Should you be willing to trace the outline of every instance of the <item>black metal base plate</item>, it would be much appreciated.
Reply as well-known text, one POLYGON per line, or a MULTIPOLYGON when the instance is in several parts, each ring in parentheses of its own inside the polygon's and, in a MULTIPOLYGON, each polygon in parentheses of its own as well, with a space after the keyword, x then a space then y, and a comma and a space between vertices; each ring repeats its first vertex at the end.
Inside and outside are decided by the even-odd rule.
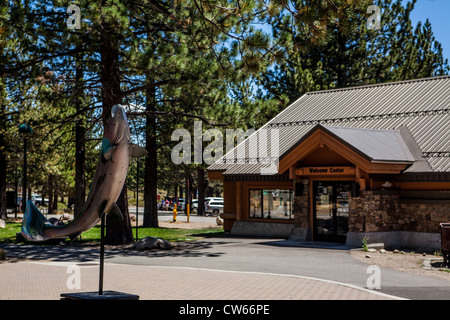
POLYGON ((98 291, 92 292, 65 293, 60 295, 61 300, 140 300, 138 295, 129 294, 121 292, 106 290, 101 296, 98 291))

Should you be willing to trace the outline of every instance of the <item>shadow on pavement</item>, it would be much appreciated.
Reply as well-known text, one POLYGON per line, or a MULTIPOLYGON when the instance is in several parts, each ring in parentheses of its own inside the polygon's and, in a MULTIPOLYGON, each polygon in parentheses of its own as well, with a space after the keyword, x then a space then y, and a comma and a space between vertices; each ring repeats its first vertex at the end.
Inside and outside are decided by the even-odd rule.
POLYGON ((265 245, 285 247, 295 247, 312 248, 317 249, 340 250, 349 250, 357 248, 355 247, 345 246, 345 244, 341 243, 324 242, 316 241, 304 241, 282 240, 276 240, 274 241, 260 242, 259 244, 265 245))
MULTIPOLYGON (((83 244, 71 243, 50 245, 34 244, 21 244, 1 243, 0 248, 4 249, 8 259, 12 262, 23 260, 37 260, 68 261, 75 260, 81 262, 99 261, 100 255, 100 246, 97 244, 83 244)), ((157 258, 158 257, 219 257, 225 253, 219 252, 212 252, 208 250, 214 245, 221 244, 227 244, 227 242, 210 241, 206 240, 202 240, 173 243, 173 248, 168 250, 156 249, 142 250, 132 249, 127 246, 105 246, 105 260, 118 256, 136 256, 157 258)))

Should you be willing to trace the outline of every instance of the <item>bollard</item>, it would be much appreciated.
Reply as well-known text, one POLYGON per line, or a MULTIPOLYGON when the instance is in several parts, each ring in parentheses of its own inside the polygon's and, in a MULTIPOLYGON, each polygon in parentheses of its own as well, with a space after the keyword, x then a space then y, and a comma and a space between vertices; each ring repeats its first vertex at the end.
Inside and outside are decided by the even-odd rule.
POLYGON ((189 218, 190 206, 191 205, 187 204, 187 223, 189 223, 189 218))
POLYGON ((173 222, 176 222, 177 216, 177 204, 174 205, 173 214, 173 222))

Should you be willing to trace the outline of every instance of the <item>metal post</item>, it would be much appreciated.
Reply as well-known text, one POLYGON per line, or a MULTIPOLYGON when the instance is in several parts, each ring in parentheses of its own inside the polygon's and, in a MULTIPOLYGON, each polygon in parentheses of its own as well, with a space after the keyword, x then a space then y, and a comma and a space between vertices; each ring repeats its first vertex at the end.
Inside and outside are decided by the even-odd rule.
POLYGON ((24 177, 22 195, 22 200, 23 212, 25 211, 26 207, 26 201, 27 195, 26 197, 27 185, 27 180, 26 182, 27 174, 27 141, 26 134, 30 134, 34 131, 32 129, 29 125, 25 124, 22 124, 19 128, 19 133, 24 134, 24 177))
POLYGON ((22 191, 22 210, 24 213, 26 208, 27 188, 27 140, 25 136, 24 139, 24 173, 22 191))
POLYGON ((101 219, 101 233, 100 252, 100 261, 99 280, 99 295, 103 295, 103 284, 104 264, 104 235, 105 219, 105 215, 103 212, 101 219))
POLYGON ((15 200, 14 209, 15 219, 17 219, 18 199, 18 184, 17 169, 17 165, 15 168, 14 178, 15 176, 15 195, 14 202, 15 200))
POLYGON ((136 243, 138 240, 138 218, 139 214, 138 210, 139 200, 139 159, 137 159, 137 172, 136 189, 136 243))

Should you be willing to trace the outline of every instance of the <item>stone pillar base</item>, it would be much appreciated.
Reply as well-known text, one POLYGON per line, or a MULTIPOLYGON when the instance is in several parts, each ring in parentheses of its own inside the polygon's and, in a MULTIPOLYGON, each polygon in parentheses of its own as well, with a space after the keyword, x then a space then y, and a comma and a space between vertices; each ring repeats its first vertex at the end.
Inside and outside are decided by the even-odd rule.
POLYGON ((294 228, 293 228, 292 232, 289 238, 289 240, 298 241, 311 241, 312 239, 311 233, 311 228, 302 228, 296 227, 294 228))
POLYGON ((385 249, 407 249, 419 251, 432 251, 441 249, 441 234, 439 233, 420 232, 408 231, 387 231, 383 232, 348 232, 345 246, 362 247, 362 239, 366 236, 368 244, 383 244, 385 249))
POLYGON ((239 221, 235 221, 232 228, 231 233, 232 235, 247 236, 269 237, 276 238, 283 238, 287 239, 292 232, 293 228, 293 224, 281 223, 259 222, 239 221))

